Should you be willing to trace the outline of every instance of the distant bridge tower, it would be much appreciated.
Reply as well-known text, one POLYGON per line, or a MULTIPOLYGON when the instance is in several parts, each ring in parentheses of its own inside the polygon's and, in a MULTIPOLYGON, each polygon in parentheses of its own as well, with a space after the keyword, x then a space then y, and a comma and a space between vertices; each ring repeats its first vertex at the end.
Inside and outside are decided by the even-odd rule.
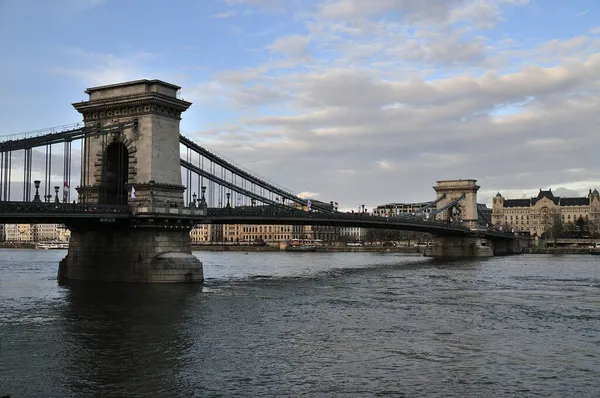
POLYGON ((191 254, 189 232, 192 226, 185 218, 198 209, 184 208, 183 193, 185 189, 181 180, 179 140, 179 125, 181 114, 192 104, 177 98, 178 86, 157 80, 140 80, 86 89, 90 100, 72 104, 82 114, 86 126, 100 127, 110 133, 86 137, 82 149, 81 181, 78 189, 80 202, 131 206, 134 218, 126 224, 98 224, 73 222, 67 225, 72 232, 68 254, 59 266, 59 279, 110 280, 132 282, 203 282, 202 263, 191 254), (111 130, 111 126, 122 126, 127 121, 130 127, 111 130))
POLYGON ((486 257, 493 256, 494 252, 488 241, 484 244, 485 239, 481 239, 478 229, 477 192, 480 188, 476 183, 476 179, 468 179, 464 180, 449 180, 437 181, 437 185, 433 187, 437 194, 437 210, 441 212, 436 216, 445 221, 449 221, 455 208, 460 212, 462 219, 462 224, 475 232, 461 237, 436 236, 433 242, 433 246, 426 248, 425 255, 436 258, 459 258, 486 257))
POLYGON ((477 192, 480 187, 476 183, 475 179, 460 180, 447 180, 437 181, 437 185, 433 187, 436 192, 438 199, 445 195, 446 196, 437 203, 437 209, 440 210, 457 200, 464 195, 464 198, 460 200, 454 205, 441 212, 437 217, 444 221, 450 221, 452 216, 453 209, 458 208, 462 216, 462 221, 464 225, 472 229, 477 229, 478 224, 477 201, 477 192))

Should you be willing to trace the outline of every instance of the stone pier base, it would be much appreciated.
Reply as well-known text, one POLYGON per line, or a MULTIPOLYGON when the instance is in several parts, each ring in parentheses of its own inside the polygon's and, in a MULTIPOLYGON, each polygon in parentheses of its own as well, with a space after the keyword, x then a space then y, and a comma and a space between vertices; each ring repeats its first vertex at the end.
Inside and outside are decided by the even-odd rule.
POLYGON ((71 229, 71 236, 67 256, 59 263, 58 279, 61 284, 70 280, 83 280, 113 282, 161 283, 198 282, 203 282, 203 265, 191 252, 189 228, 175 228, 171 229, 147 227, 135 228, 128 225, 116 228, 112 226, 98 226, 92 229, 78 228, 71 229))
POLYGON ((431 247, 426 248, 424 255, 430 257, 441 259, 490 257, 494 256, 493 248, 483 245, 481 239, 474 237, 436 237, 431 247))

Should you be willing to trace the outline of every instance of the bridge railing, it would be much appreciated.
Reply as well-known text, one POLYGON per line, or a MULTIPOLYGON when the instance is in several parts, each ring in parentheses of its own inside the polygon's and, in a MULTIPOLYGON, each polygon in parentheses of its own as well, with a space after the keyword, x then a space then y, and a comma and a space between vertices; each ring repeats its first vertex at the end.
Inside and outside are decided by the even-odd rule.
POLYGON ((384 222, 408 221, 413 224, 426 226, 431 225, 441 226, 470 231, 470 228, 457 224, 439 221, 432 221, 424 220, 420 217, 412 216, 390 216, 386 217, 371 215, 367 213, 345 213, 341 212, 327 213, 323 213, 301 210, 292 208, 270 207, 262 206, 264 207, 246 208, 208 208, 207 217, 276 217, 313 218, 323 218, 340 220, 344 220, 384 222))
POLYGON ((0 213, 21 213, 25 214, 30 213, 83 213, 120 214, 131 214, 131 210, 128 206, 124 205, 87 204, 73 203, 61 203, 53 202, 49 203, 45 202, 12 202, 2 201, 0 204, 0 213))
POLYGON ((85 127, 83 122, 76 123, 58 126, 30 131, 26 132, 9 134, 0 136, 0 142, 19 140, 21 139, 37 137, 45 135, 53 134, 71 130, 79 129, 85 127))

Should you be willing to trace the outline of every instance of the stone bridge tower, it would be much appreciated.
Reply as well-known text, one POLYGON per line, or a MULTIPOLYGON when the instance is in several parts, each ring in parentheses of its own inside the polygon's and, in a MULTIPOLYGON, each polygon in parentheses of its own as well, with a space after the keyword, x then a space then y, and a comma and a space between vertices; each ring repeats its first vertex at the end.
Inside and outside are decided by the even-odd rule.
POLYGON ((433 187, 440 201, 437 204, 438 211, 450 205, 450 207, 439 213, 437 217, 446 220, 450 219, 454 211, 459 211, 463 225, 473 230, 470 234, 460 237, 438 236, 434 238, 433 246, 426 249, 425 254, 427 256, 444 259, 451 258, 489 257, 494 255, 494 250, 487 241, 484 245, 485 239, 481 239, 478 229, 477 192, 480 188, 476 183, 476 179, 459 180, 449 180, 437 181, 437 185, 433 187))
POLYGON ((181 182, 179 140, 179 125, 181 114, 192 104, 177 98, 177 93, 180 87, 157 80, 141 80, 92 88, 85 90, 90 100, 72 104, 82 115, 86 126, 108 129, 121 123, 136 121, 137 125, 86 139, 82 164, 82 180, 78 191, 81 203, 122 204, 131 204, 135 205, 146 202, 152 196, 153 200, 171 205, 182 205, 184 188, 181 182), (135 200, 131 194, 131 186, 135 191, 135 200))
POLYGON ((181 180, 179 130, 181 114, 192 104, 177 98, 178 86, 158 80, 140 80, 86 89, 90 100, 72 104, 82 114, 86 127, 101 127, 103 133, 86 137, 82 148, 81 183, 77 189, 81 203, 116 205, 129 205, 133 217, 125 222, 72 222, 66 226, 72 231, 68 254, 59 265, 59 281, 78 279, 135 282, 203 282, 202 263, 191 254, 189 215, 205 215, 205 209, 185 208, 183 197, 184 187, 181 180))
POLYGON ((478 225, 477 198, 477 192, 480 187, 476 183, 476 179, 468 179, 464 180, 460 180, 447 180, 437 181, 437 185, 433 187, 437 195, 437 199, 445 195, 444 199, 440 200, 437 204, 437 209, 441 209, 464 195, 463 199, 459 201, 456 205, 449 208, 439 214, 437 218, 446 221, 450 221, 454 207, 460 211, 463 224, 472 229, 477 229, 478 225))

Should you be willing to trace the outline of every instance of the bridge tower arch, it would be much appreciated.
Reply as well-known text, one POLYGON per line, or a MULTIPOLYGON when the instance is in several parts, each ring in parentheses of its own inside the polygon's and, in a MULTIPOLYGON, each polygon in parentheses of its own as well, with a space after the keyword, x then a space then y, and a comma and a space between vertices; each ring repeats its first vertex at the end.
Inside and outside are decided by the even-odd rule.
POLYGON ((124 144, 118 141, 114 141, 108 145, 104 152, 103 161, 103 170, 101 182, 101 193, 100 202, 104 204, 115 205, 126 205, 128 201, 128 190, 127 190, 129 162, 129 152, 124 144))
POLYGON ((437 181, 437 185, 433 187, 439 200, 437 204, 437 210, 445 209, 438 214, 437 218, 446 221, 450 221, 454 211, 458 210, 461 215, 463 225, 476 230, 478 225, 477 200, 477 192, 481 186, 476 185, 477 180, 473 179, 460 179, 458 180, 443 180, 437 181), (458 201, 455 205, 445 208, 454 201, 458 201))
POLYGON ((139 80, 123 83, 90 88, 85 91, 89 96, 89 100, 72 104, 83 116, 85 127, 95 127, 83 140, 82 149, 81 180, 77 189, 80 203, 110 205, 129 205, 133 218, 122 223, 101 222, 97 223, 73 221, 66 225, 71 231, 68 253, 59 266, 59 281, 78 280, 96 280, 130 282, 203 282, 202 263, 192 254, 189 234, 192 226, 188 217, 197 209, 185 208, 183 195, 185 188, 181 183, 179 126, 181 115, 192 104, 178 98, 178 86, 158 80, 139 80))

